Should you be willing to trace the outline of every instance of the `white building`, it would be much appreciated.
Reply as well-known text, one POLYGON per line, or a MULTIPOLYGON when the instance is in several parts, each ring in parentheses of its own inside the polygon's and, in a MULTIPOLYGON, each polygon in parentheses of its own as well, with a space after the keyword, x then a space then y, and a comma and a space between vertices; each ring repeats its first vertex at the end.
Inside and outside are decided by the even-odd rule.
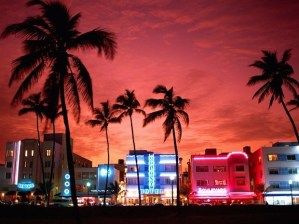
MULTIPOLYGON (((155 154, 151 152, 144 150, 137 150, 137 157, 139 170, 139 174, 141 195, 142 204, 148 205, 151 204, 161 203, 169 205, 176 202, 176 197, 177 193, 176 188, 176 162, 174 154, 155 154)), ((137 172, 135 160, 134 151, 131 150, 126 158, 126 164, 127 168, 126 179, 127 186, 126 188, 127 192, 126 194, 127 204, 138 204, 138 195, 137 172)))
POLYGON ((263 147, 259 149, 250 155, 251 176, 254 184, 254 188, 258 189, 259 184, 264 186, 264 199, 268 204, 273 205, 286 205, 299 204, 299 145, 296 143, 279 142, 270 147, 263 147))

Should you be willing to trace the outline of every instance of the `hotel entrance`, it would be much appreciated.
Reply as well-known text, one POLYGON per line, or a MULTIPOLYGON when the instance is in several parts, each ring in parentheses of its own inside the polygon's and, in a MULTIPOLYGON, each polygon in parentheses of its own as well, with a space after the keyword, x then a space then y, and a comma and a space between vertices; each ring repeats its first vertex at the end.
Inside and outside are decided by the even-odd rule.
POLYGON ((145 199, 144 204, 146 205, 150 205, 157 204, 161 203, 161 195, 145 195, 145 199))

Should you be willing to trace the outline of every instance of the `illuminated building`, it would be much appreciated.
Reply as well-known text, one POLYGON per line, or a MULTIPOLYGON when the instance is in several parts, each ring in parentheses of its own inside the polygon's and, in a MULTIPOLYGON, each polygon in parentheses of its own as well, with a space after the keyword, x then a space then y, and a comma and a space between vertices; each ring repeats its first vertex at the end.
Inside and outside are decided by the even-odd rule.
POLYGON ((299 148, 298 143, 283 142, 279 142, 272 145, 272 147, 262 147, 251 154, 250 159, 250 166, 254 188, 259 196, 260 203, 263 203, 263 200, 270 205, 286 205, 299 204, 299 148))
MULTIPOLYGON (((151 152, 144 150, 136 150, 139 172, 140 185, 142 204, 147 205, 161 203, 168 205, 172 204, 173 200, 176 205, 176 177, 176 170, 175 166, 176 162, 174 154, 155 154, 151 152)), ((126 195, 127 204, 138 204, 138 195, 137 172, 135 160, 134 151, 130 150, 126 158, 126 164, 127 168, 126 179, 127 186, 126 187, 127 192, 126 195)))
POLYGON ((191 166, 191 193, 189 197, 191 203, 211 202, 213 204, 242 203, 252 202, 255 195, 250 189, 250 183, 248 159, 248 155, 243 152, 238 152, 224 153, 217 155, 217 149, 206 149, 204 155, 192 155, 190 164, 191 166))

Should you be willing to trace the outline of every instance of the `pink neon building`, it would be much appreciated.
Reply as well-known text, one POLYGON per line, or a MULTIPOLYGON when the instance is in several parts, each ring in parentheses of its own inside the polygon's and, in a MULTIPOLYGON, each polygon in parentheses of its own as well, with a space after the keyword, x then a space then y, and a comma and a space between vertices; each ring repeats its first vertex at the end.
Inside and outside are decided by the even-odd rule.
POLYGON ((252 203, 254 199, 255 195, 251 190, 250 183, 248 157, 246 153, 240 152, 222 153, 217 155, 217 149, 205 149, 205 155, 191 155, 191 193, 189 198, 191 203, 211 202, 213 204, 242 203, 252 203))

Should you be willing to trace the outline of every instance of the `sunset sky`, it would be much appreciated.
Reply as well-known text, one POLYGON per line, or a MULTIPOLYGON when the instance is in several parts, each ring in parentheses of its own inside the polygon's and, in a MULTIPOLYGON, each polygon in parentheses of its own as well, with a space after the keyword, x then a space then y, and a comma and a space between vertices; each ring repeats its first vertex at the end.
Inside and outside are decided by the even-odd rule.
MULTIPOLYGON (((187 0, 183 1, 175 0, 64 0, 72 14, 82 12, 79 30, 85 32, 98 27, 104 28, 115 33, 117 37, 118 53, 113 61, 108 61, 91 50, 78 53, 92 76, 94 93, 94 106, 99 107, 101 102, 108 100, 113 104, 118 96, 124 93, 125 89, 134 90, 138 99, 143 106, 146 99, 160 96, 152 93, 153 88, 160 83, 168 88, 173 87, 176 95, 190 99, 190 104, 186 111, 190 117, 189 127, 183 126, 183 138, 177 147, 185 165, 191 154, 203 153, 206 148, 217 148, 219 153, 241 150, 248 145, 253 152, 262 146, 269 146, 276 141, 295 141, 293 131, 281 105, 275 102, 272 108, 268 110, 269 98, 260 104, 251 98, 259 86, 247 87, 246 84, 251 76, 261 74, 258 70, 248 65, 261 58, 261 50, 277 51, 279 59, 285 49, 292 48, 292 56, 290 63, 295 71, 294 78, 299 79, 299 0, 187 0)), ((19 85, 17 82, 9 89, 8 84, 10 76, 12 60, 22 55, 21 40, 12 36, 0 40, 0 103, 0 162, 4 162, 4 153, 6 142, 37 137, 34 115, 18 116, 18 111, 22 106, 11 108, 10 102, 19 85)), ((85 125, 85 121, 93 117, 82 100, 82 112, 80 124, 71 121, 71 134, 74 141, 74 152, 93 161, 93 166, 106 162, 106 146, 105 133, 85 125)), ((174 153, 171 135, 165 143, 162 127, 163 119, 142 128, 142 115, 134 114, 135 139, 137 148, 149 150, 158 153, 174 153)), ((129 117, 120 124, 111 124, 109 128, 110 146, 112 162, 116 163, 118 159, 123 159, 132 146, 129 117)), ((0 5, 0 27, 1 33, 6 25, 23 21, 27 16, 39 14, 38 7, 26 8, 24 0, 1 0, 0 5)), ((65 131, 61 117, 57 122, 58 133, 65 131)), ((292 112, 295 122, 299 124, 299 110, 292 112)), ((39 85, 33 87, 30 94, 41 90, 39 85)), ((149 108, 145 108, 145 112, 152 112, 149 108)), ((286 102, 292 98, 288 94, 286 102)))

